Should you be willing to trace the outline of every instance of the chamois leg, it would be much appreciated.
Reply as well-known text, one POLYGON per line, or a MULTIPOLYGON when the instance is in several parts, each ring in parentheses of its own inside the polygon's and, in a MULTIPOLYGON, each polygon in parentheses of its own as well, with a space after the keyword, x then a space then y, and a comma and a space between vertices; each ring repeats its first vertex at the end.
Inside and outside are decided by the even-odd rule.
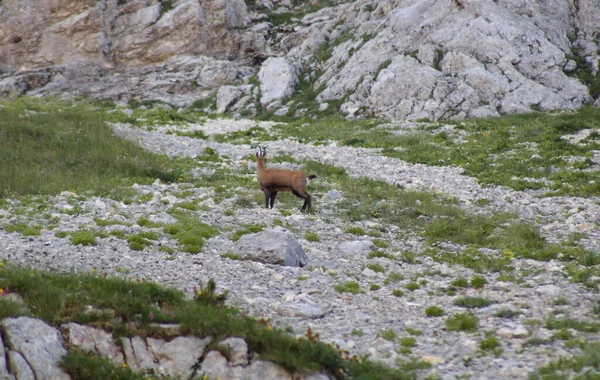
POLYGON ((308 208, 309 211, 311 208, 311 198, 309 194, 304 190, 300 192, 296 191, 297 190, 292 190, 292 193, 298 197, 304 199, 304 203, 301 209, 302 213, 303 212, 308 208))
POLYGON ((266 207, 268 210, 269 206, 269 203, 271 195, 271 192, 267 190, 263 190, 263 191, 265 195, 265 201, 266 207))
POLYGON ((274 205, 274 203, 278 193, 279 192, 275 191, 271 193, 270 200, 270 208, 272 209, 274 205))

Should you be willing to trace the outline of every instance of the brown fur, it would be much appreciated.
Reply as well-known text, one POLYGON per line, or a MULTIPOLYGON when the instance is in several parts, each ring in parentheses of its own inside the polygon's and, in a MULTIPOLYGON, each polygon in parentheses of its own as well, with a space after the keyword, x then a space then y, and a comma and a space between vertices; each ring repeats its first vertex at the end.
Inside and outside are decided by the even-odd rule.
POLYGON ((286 192, 290 191, 298 197, 304 199, 304 203, 301 209, 302 212, 311 209, 311 197, 306 190, 309 180, 316 177, 315 175, 307 175, 302 172, 275 168, 266 168, 266 151, 261 148, 259 153, 256 153, 258 170, 257 169, 258 180, 260 188, 265 193, 265 200, 266 208, 272 208, 278 192, 286 192))

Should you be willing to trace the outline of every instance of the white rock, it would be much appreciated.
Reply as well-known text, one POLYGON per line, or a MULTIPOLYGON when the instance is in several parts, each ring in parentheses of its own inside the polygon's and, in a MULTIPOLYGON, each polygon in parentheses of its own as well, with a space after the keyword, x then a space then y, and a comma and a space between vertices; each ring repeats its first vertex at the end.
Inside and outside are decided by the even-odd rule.
POLYGON ((36 378, 41 379, 69 379, 69 377, 58 365, 60 358, 67 353, 61 342, 60 333, 54 328, 39 320, 26 317, 20 317, 18 318, 8 318, 1 321, 7 344, 10 349, 20 354, 31 366, 36 378))
POLYGON ((560 288, 554 285, 548 284, 550 285, 545 285, 537 287, 535 290, 536 294, 544 295, 546 296, 555 297, 559 296, 562 292, 560 288))
MULTIPOLYGON (((260 83, 261 95, 260 101, 261 105, 265 106, 269 105, 275 101, 284 99, 292 95, 294 88, 298 82, 298 75, 296 67, 283 57, 271 57, 264 61, 258 74, 260 83)), ((273 105, 268 107, 274 108, 273 105)))

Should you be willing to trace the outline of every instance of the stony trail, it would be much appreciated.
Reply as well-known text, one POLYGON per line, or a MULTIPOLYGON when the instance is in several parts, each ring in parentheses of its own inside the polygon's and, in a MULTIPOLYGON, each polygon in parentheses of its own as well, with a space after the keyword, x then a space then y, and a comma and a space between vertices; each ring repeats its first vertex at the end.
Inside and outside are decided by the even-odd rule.
MULTIPOLYGON (((394 365, 398 361, 422 360, 433 365, 422 373, 423 377, 432 372, 445 380, 467 375, 474 379, 494 377, 501 379, 526 378, 529 373, 559 357, 579 354, 579 349, 553 337, 556 332, 544 323, 553 314, 579 321, 597 321, 592 309, 600 299, 597 292, 567 280, 562 262, 513 259, 516 273, 527 273, 520 282, 502 282, 500 273, 486 274, 487 283, 482 289, 460 288, 453 294, 444 291, 456 277, 471 278, 475 273, 468 269, 436 262, 424 254, 413 262, 366 257, 373 248, 367 244, 357 244, 351 249, 340 249, 340 243, 372 240, 368 236, 358 237, 344 232, 349 226, 378 227, 376 222, 349 223, 331 215, 336 203, 324 196, 315 199, 320 212, 306 216, 297 212, 284 216, 276 210, 266 210, 259 206, 241 207, 232 215, 224 210, 234 202, 230 198, 217 205, 212 199, 215 194, 211 188, 188 189, 183 183, 133 186, 139 194, 148 195, 148 201, 129 204, 106 198, 76 199, 82 212, 71 214, 60 211, 67 201, 73 202, 73 195, 66 193, 48 198, 47 202, 62 231, 97 228, 94 217, 117 219, 130 222, 129 226, 106 226, 104 232, 119 228, 130 235, 146 229, 134 223, 141 217, 169 218, 165 212, 180 200, 175 196, 184 188, 192 193, 189 197, 209 207, 196 213, 203 222, 229 231, 251 224, 275 225, 278 218, 291 228, 309 257, 308 268, 294 268, 223 259, 221 255, 232 251, 234 243, 226 232, 209 239, 202 253, 195 255, 179 252, 172 255, 159 251, 156 243, 142 251, 133 251, 123 240, 110 236, 99 239, 98 246, 74 246, 66 238, 57 238, 52 230, 44 230, 40 237, 25 237, 0 230, 0 258, 36 267, 89 273, 93 271, 152 281, 181 289, 190 294, 199 282, 214 278, 220 288, 230 290, 230 303, 255 316, 268 318, 276 325, 302 336, 309 327, 324 340, 338 345, 343 349, 394 365), (493 301, 490 306, 471 310, 480 320, 475 333, 446 331, 445 318, 468 310, 453 303, 460 296, 482 297, 493 301), (479 344, 487 332, 496 332, 502 351, 496 354, 480 349, 479 344), (354 294, 336 292, 333 286, 356 280, 364 293, 354 294), (439 306, 446 314, 440 318, 426 317, 425 308, 439 306), (504 308, 519 311, 515 318, 502 318, 495 315, 504 308), (318 232, 321 241, 310 241, 303 238, 305 231, 318 232), (383 272, 369 269, 370 264, 381 265, 383 272), (386 281, 392 273, 400 274, 400 279, 386 281), (405 288, 411 282, 419 286, 411 292, 405 288), (400 338, 415 338, 413 347, 400 338)), ((545 235, 560 240, 573 231, 586 233, 582 243, 597 253, 599 205, 592 199, 567 197, 541 198, 534 192, 519 192, 504 188, 480 187, 475 179, 462 175, 458 168, 415 165, 382 156, 374 149, 305 145, 289 140, 269 142, 269 155, 288 154, 298 160, 309 159, 343 167, 354 177, 369 176, 408 188, 440 192, 445 196, 458 198, 460 206, 473 212, 510 211, 531 222, 538 222, 545 235), (483 208, 473 203, 482 197, 492 202, 483 208)), ((207 146, 237 162, 254 151, 247 145, 233 145, 116 125, 117 133, 137 142, 144 148, 173 156, 200 156, 207 146)), ((382 238, 391 242, 386 252, 423 252, 428 246, 420 235, 384 225, 382 238)), ((599 332, 585 333, 570 329, 574 337, 586 341, 600 341, 599 332)), ((0 217, 10 222, 17 220, 8 208, 0 210, 0 217)), ((173 245, 168 235, 163 235, 157 245, 173 245)))

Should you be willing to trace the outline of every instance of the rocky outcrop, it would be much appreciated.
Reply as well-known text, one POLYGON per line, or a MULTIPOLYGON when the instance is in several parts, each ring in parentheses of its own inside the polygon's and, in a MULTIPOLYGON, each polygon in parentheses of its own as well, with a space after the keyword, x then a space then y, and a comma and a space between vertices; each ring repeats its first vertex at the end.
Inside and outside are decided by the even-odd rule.
MULTIPOLYGON (((0 96, 29 93, 35 95, 60 94, 64 96, 80 95, 117 101, 152 98, 185 107, 220 90, 217 107, 212 111, 255 114, 257 105, 270 110, 281 108, 280 115, 287 112, 286 100, 308 85, 319 96, 301 102, 320 102, 320 113, 332 102, 351 118, 375 115, 394 120, 481 117, 536 110, 573 109, 587 103, 600 104, 599 84, 600 50, 597 33, 600 28, 600 0, 553 1, 475 0, 361 0, 352 2, 322 1, 316 5, 323 8, 282 26, 263 21, 269 16, 285 13, 302 14, 311 8, 295 8, 290 1, 256 1, 251 11, 243 0, 97 1, 54 0, 45 2, 5 0, 0 5, 0 72, 0 96), (585 71, 595 84, 579 81, 585 71), (259 83, 252 81, 257 74, 259 83)), ((309 104, 295 104, 296 109, 309 108, 309 104)))
MULTIPOLYGON (((361 2, 321 11, 319 18, 304 18, 306 41, 320 38, 324 30, 329 31, 326 40, 332 45, 330 57, 318 65, 324 73, 314 85, 324 87, 319 100, 347 99, 342 106, 343 111, 352 115, 360 110, 394 119, 428 119, 479 117, 536 110, 573 109, 591 100, 587 87, 565 73, 565 65, 572 65, 570 58, 576 46, 587 46, 586 54, 591 62, 599 59, 599 46, 586 36, 600 20, 600 2, 586 2, 585 11, 564 2, 523 2, 480 0, 466 1, 428 0, 424 1, 386 1, 375 4, 361 2)), ((319 50, 302 44, 290 43, 290 55, 304 56, 311 51, 315 54, 319 50)))
MULTIPOLYGON (((26 317, 4 319, 0 323, 0 333, 7 337, 6 348, 0 338, 0 378, 5 379, 23 380, 34 379, 48 380, 71 379, 58 365, 60 358, 67 353, 67 349, 76 348, 84 352, 107 357, 118 367, 126 366, 136 372, 157 374, 174 378, 189 378, 196 373, 195 366, 201 360, 200 373, 211 379, 223 378, 230 379, 292 379, 292 374, 282 367, 274 363, 260 360, 249 360, 249 350, 246 342, 242 338, 230 337, 219 342, 218 347, 228 354, 226 358, 217 351, 210 351, 203 357, 206 346, 211 342, 211 338, 202 339, 191 336, 179 336, 169 341, 160 339, 136 337, 130 338, 121 338, 121 348, 116 345, 112 334, 99 329, 74 323, 65 324, 61 327, 65 336, 65 343, 61 338, 60 331, 40 320, 26 317)), ((326 375, 317 374, 293 378, 304 379, 328 379, 326 375)))
POLYGON ((39 320, 25 317, 4 319, 0 324, 5 335, 11 366, 10 371, 16 374, 16 379, 29 378, 32 372, 35 379, 44 379, 51 380, 69 379, 69 376, 58 367, 59 360, 66 352, 62 344, 59 331, 39 320))

